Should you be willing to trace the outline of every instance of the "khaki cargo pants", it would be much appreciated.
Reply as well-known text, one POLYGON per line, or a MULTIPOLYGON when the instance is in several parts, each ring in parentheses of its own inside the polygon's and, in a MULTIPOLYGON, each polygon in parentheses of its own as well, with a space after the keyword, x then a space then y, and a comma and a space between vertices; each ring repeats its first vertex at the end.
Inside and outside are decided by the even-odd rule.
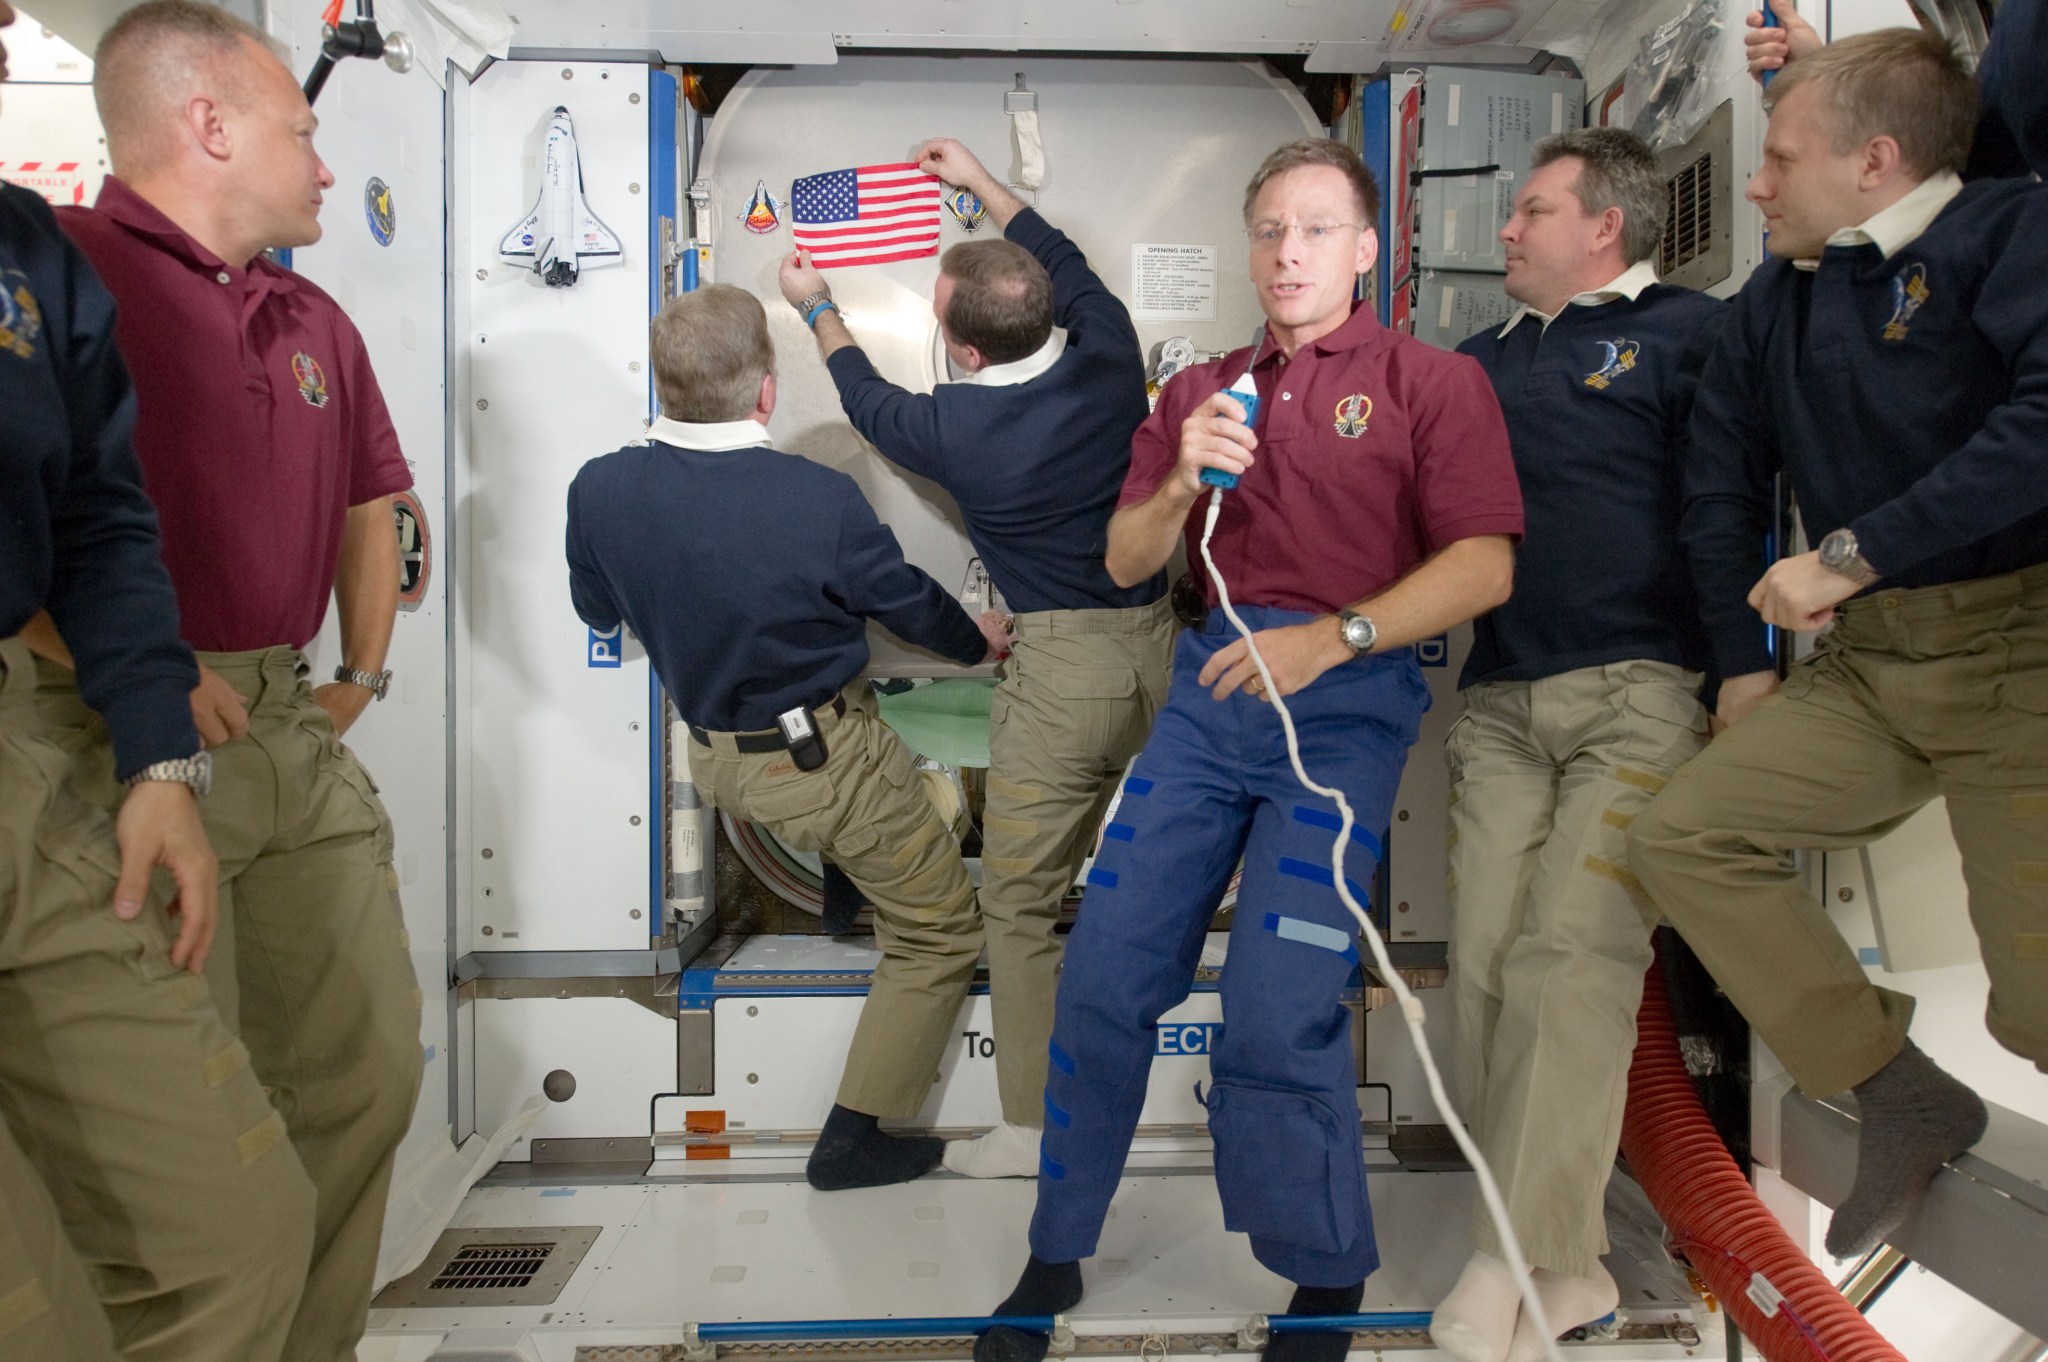
POLYGON ((0 1359, 107 1358, 109 1333, 128 1361, 268 1362, 281 1356, 304 1282, 312 1235, 315 1195, 249 1065, 249 1053, 221 1023, 204 982, 170 965, 170 929, 158 901, 131 923, 111 912, 120 859, 108 816, 75 796, 73 758, 49 739, 35 701, 35 671, 25 647, 0 641, 0 1118, 0 1359), (77 1258, 57 1238, 53 1216, 59 1218, 77 1258))
MULTIPOLYGON (((1446 740, 1451 802, 1448 892, 1451 920, 1449 989, 1454 1013, 1454 1062, 1463 1114, 1493 1169, 1518 1238, 1530 1265, 1589 1279, 1606 1247, 1604 1193, 1616 1153, 1655 914, 1625 862, 1626 828, 1653 796, 1706 741, 1708 718, 1698 699, 1702 676, 1662 662, 1632 661, 1571 671, 1532 682, 1480 683, 1464 691, 1465 711, 1446 740)), ((1475 1246, 1498 1257, 1502 1247, 1489 1215, 1478 1205, 1473 1218, 1475 1246)))
POLYGON ((0 1121, 0 1359, 41 1362, 116 1362, 106 1315, 61 1225, 60 1217, 34 1168, 14 1145, 4 1121, 0 1121))
POLYGON ((983 824, 983 884, 979 897, 988 950, 995 1058, 1004 1121, 1037 1128, 1041 1123, 1062 942, 1055 932, 1062 901, 1088 854, 1122 772, 1143 747, 1169 686, 1173 646, 1178 627, 1167 599, 1147 607, 1035 612, 1015 616, 1015 642, 991 705, 990 764, 983 824))
MULTIPOLYGON (((338 738, 307 683, 305 658, 292 648, 198 655, 243 697, 251 718, 248 734, 215 750, 215 787, 200 807, 221 867, 221 928, 206 970, 221 1017, 237 1030, 318 1194, 311 1270, 285 1353, 294 1362, 351 1362, 366 1320, 395 1152, 410 1123, 422 1066, 419 1030, 421 999, 408 953, 393 868, 391 827, 368 774, 338 738)), ((88 797, 109 806, 118 795, 100 722, 79 700, 69 671, 44 663, 38 702, 67 745, 84 747, 88 797)))
POLYGON ((879 717, 870 686, 858 679, 844 690, 845 712, 818 709, 815 717, 829 754, 822 768, 800 772, 787 752, 740 753, 731 733, 710 733, 687 748, 691 778, 717 807, 766 825, 786 846, 830 855, 873 906, 875 935, 882 954, 859 1018, 836 1102, 854 1111, 889 1119, 908 1119, 923 1106, 973 979, 982 944, 972 888, 958 845, 914 775, 914 755, 879 717))
POLYGON ((1855 848, 1883 836, 1940 793, 1961 853, 1971 916, 1991 985, 1986 1024, 1997 1042, 2048 1072, 2048 563, 2016 573, 1917 590, 1881 590, 1847 604, 1783 687, 1680 772, 1630 829, 1631 864, 1661 909, 1806 1093, 1825 1096, 1862 1083, 1899 1052, 1910 1020, 1912 998, 1872 984, 1793 864, 1793 851, 1855 848))

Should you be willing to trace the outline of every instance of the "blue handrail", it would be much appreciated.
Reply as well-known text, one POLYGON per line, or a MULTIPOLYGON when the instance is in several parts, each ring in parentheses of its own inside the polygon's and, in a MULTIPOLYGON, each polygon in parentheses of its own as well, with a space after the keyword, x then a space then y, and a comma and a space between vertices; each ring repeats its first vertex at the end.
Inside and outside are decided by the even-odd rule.
POLYGON ((1409 1312, 1383 1311, 1345 1315, 1315 1316, 1273 1315, 1267 1317, 1268 1330, 1273 1334, 1378 1329, 1426 1329, 1431 1322, 1432 1312, 1409 1312))
MULTIPOLYGON (((863 1338, 954 1337, 978 1335, 998 1327, 1049 1335, 1055 1328, 1054 1316, 972 1316, 821 1320, 706 1322, 694 1326, 697 1337, 707 1342, 773 1340, 819 1340, 863 1338)), ((1386 1311, 1334 1316, 1269 1316, 1266 1323, 1273 1334, 1347 1330, 1428 1328, 1431 1313, 1386 1311)))
MULTIPOLYGON (((698 1323, 692 1327, 697 1338, 705 1342, 963 1337, 976 1336, 998 1327, 1050 1336, 1057 1324, 1054 1316, 970 1316, 781 1321, 765 1320, 698 1323)), ((1421 1330, 1430 1326, 1431 1312, 1379 1311, 1345 1315, 1319 1316, 1272 1315, 1265 1318, 1270 1334, 1375 1330, 1421 1330)))
POLYGON ((997 1327, 1049 1335, 1055 1327, 1054 1316, 992 1316, 988 1317, 954 1317, 780 1321, 741 1321, 701 1323, 695 1326, 697 1336, 706 1342, 794 1339, 810 1340, 863 1338, 950 1337, 977 1335, 997 1327))

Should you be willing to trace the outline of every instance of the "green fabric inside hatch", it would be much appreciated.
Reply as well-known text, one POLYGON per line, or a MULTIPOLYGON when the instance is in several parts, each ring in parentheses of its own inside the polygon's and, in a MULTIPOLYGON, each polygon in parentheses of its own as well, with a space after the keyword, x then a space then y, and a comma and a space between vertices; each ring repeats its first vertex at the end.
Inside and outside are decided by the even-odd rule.
POLYGON ((899 694, 877 696, 881 716, 915 753, 948 766, 986 768, 989 764, 989 717, 995 680, 958 678, 937 681, 899 694))

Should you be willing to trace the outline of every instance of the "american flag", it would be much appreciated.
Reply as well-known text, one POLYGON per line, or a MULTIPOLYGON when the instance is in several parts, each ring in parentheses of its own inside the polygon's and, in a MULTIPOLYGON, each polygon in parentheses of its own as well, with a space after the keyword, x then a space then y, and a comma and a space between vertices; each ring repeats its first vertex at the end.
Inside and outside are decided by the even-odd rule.
POLYGON ((896 163, 829 172, 796 179, 791 192, 794 242, 819 269, 899 261, 937 254, 942 190, 936 177, 919 171, 914 163, 896 163))

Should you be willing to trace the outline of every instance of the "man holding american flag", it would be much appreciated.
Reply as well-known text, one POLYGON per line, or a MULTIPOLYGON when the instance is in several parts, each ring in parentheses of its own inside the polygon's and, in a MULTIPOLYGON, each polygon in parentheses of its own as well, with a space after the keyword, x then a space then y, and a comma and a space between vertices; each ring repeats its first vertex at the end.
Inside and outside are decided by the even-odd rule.
MULTIPOLYGON (((947 1145, 946 1168, 971 1177, 1036 1175, 1056 980, 1062 952, 1053 928, 1123 770, 1143 746, 1166 690, 1175 625, 1162 572, 1121 588, 1103 566, 1108 524, 1128 467, 1132 437, 1148 411, 1139 338, 1124 307, 1088 266, 1081 250, 1008 191, 957 141, 926 142, 913 166, 839 173, 840 187, 809 191, 842 215, 857 192, 859 217, 890 212, 888 235, 807 237, 804 224, 779 276, 782 292, 814 329, 850 421, 888 459, 943 486, 957 501, 975 550, 1015 615, 1013 651, 993 701, 980 906, 988 952, 1002 1123, 985 1136, 947 1145), (925 395, 882 379, 836 312, 821 267, 935 253, 940 179, 977 195, 1007 239, 956 243, 942 257, 933 306, 953 367, 968 377, 925 395), (930 227, 904 226, 912 213, 930 214, 930 227)), ((798 180, 794 194, 801 215, 810 183, 798 180)))

